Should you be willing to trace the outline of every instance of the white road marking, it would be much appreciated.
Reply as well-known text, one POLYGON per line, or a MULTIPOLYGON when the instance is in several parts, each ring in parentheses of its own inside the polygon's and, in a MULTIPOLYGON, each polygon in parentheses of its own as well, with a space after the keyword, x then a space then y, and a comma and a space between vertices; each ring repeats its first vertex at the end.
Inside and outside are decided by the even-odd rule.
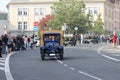
POLYGON ((64 63, 56 58, 59 63, 62 64, 64 63))
POLYGON ((69 65, 65 64, 63 65, 66 67, 69 65))
POLYGON ((0 70, 4 71, 6 69, 4 67, 0 67, 0 70))
POLYGON ((9 53, 5 61, 5 71, 6 79, 9 80, 14 80, 11 74, 9 64, 9 59, 10 57, 13 53, 10 54, 9 53))
POLYGON ((4 66, 5 64, 4 63, 0 63, 0 65, 4 66))
POLYGON ((0 58, 0 60, 5 60, 7 58, 0 58))
MULTIPOLYGON (((78 73, 82 74, 89 77, 94 79, 97 80, 102 80, 102 79, 95 76, 89 74, 82 71, 78 71, 78 73)), ((58 62, 58 63, 62 64, 61 63, 65 65, 64 66, 65 66, 69 68, 71 70, 77 70, 77 69, 70 66, 66 64, 65 64, 64 63, 56 58, 58 62)))
POLYGON ((106 55, 102 55, 102 56, 115 61, 120 61, 120 60, 112 57, 106 55))
POLYGON ((71 70, 75 70, 75 68, 71 67, 70 68, 71 70))
POLYGON ((95 79, 98 80, 103 80, 99 78, 89 74, 82 71, 78 71, 78 73, 82 74, 95 79))
POLYGON ((5 58, 1 57, 3 58, 0 58, 0 70, 5 71, 5 67, 4 69, 5 63, 5 58))
POLYGON ((0 62, 4 63, 6 61, 4 60, 0 60, 0 62))
POLYGON ((105 47, 104 45, 104 47, 100 47, 97 51, 97 53, 101 54, 101 49, 105 47))
POLYGON ((120 61, 120 60, 106 55, 104 55, 101 53, 101 49, 105 48, 107 46, 104 46, 102 47, 97 50, 98 54, 99 54, 104 57, 110 59, 114 61, 120 61))

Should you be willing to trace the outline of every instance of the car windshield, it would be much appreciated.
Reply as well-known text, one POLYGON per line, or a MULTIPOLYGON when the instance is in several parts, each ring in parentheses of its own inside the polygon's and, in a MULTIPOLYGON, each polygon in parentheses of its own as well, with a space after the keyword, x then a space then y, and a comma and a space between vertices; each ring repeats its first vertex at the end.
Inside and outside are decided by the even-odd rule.
POLYGON ((44 41, 59 41, 60 39, 60 34, 44 34, 43 37, 44 41))

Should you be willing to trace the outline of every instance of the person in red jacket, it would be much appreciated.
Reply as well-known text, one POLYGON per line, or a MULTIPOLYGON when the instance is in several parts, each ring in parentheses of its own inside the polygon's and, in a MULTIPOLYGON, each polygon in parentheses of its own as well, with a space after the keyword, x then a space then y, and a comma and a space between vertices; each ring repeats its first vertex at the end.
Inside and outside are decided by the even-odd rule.
POLYGON ((113 34, 112 41, 114 48, 116 45, 117 37, 115 32, 113 34))

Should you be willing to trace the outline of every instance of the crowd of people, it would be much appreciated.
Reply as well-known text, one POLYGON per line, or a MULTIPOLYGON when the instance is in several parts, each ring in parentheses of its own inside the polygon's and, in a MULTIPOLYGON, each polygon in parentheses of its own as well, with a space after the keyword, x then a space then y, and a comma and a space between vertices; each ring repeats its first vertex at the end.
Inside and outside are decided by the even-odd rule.
POLYGON ((1 36, 0 37, 0 57, 2 57, 2 54, 8 54, 12 52, 13 51, 14 52, 15 51, 19 51, 23 50, 36 48, 36 43, 37 43, 35 39, 37 36, 36 35, 28 36, 19 35, 15 36, 9 36, 6 34, 1 36))
POLYGON ((93 36, 91 36, 90 35, 89 36, 85 34, 80 34, 78 35, 78 34, 73 34, 73 37, 70 38, 68 38, 65 41, 67 41, 68 43, 67 44, 64 44, 65 46, 67 46, 67 44, 70 44, 71 46, 75 46, 78 41, 79 44, 89 44, 89 43, 98 44, 98 43, 112 43, 113 44, 113 46, 116 46, 117 42, 119 42, 119 45, 120 45, 120 35, 117 35, 116 32, 113 32, 113 34, 109 35, 100 34, 100 35, 93 35, 93 36), (68 42, 69 41, 69 42, 68 42))
MULTIPOLYGON (((28 36, 23 35, 25 36, 21 35, 13 36, 9 36, 5 34, 5 35, 0 36, 0 57, 2 57, 2 54, 8 54, 15 51, 19 51, 23 50, 32 49, 37 47, 36 44, 37 44, 36 40, 37 36, 36 35, 28 36)), ((112 43, 114 47, 115 45, 116 47, 117 40, 119 40, 119 45, 120 43, 120 37, 117 36, 115 32, 114 32, 111 38, 109 37, 105 37, 107 36, 101 35, 96 37, 95 35, 94 39, 95 38, 93 42, 93 44, 96 39, 98 44, 98 39, 100 43, 105 42, 106 42, 108 41, 112 43)), ((74 33, 73 38, 71 38, 69 44, 71 44, 71 46, 76 46, 77 41, 81 44, 85 44, 85 39, 83 34, 77 35, 76 36, 74 33)))

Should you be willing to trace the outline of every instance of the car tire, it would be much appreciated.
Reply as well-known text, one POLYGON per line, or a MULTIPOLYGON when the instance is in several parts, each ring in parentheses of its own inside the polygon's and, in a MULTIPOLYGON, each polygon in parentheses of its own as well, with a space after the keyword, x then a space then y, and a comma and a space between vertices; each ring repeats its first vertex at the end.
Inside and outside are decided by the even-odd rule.
POLYGON ((59 56, 62 61, 63 59, 63 50, 60 50, 60 52, 59 56))
POLYGON ((41 58, 43 62, 45 58, 44 50, 41 50, 41 58))

